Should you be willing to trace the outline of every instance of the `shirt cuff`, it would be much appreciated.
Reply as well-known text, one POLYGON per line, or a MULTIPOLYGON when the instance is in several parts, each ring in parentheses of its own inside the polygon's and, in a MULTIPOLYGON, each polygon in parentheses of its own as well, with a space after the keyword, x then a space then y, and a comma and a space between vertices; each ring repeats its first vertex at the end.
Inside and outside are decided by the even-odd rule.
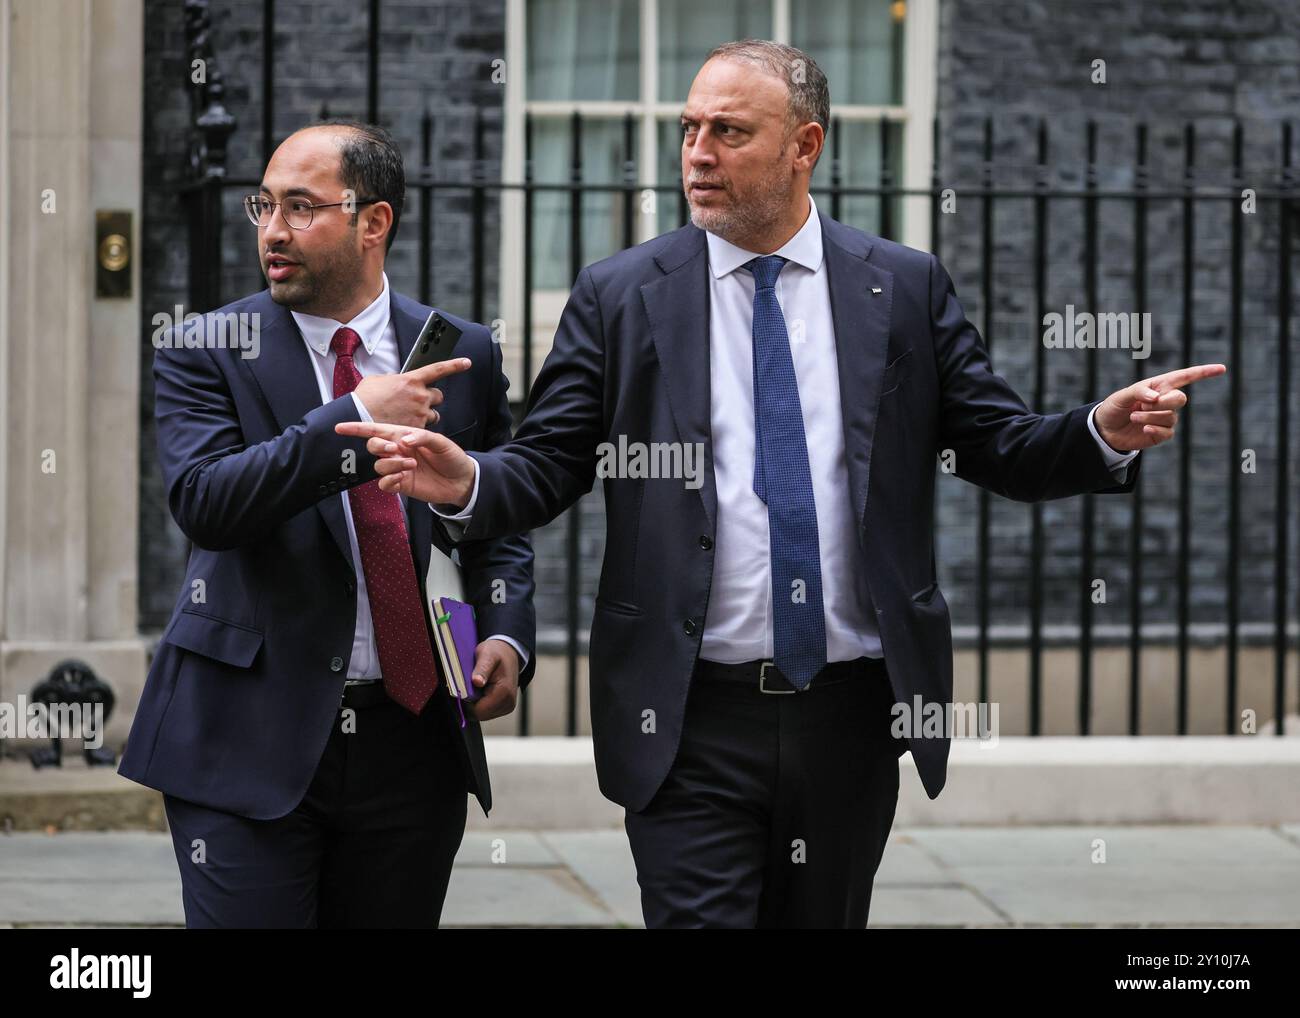
POLYGON ((503 634, 494 634, 486 639, 493 639, 505 642, 515 649, 519 655, 521 660, 520 672, 521 672, 527 667, 529 659, 527 652, 524 649, 515 639, 503 634))
POLYGON ((430 508, 445 521, 460 522, 460 532, 463 533, 464 528, 468 526, 477 498, 479 479, 479 463, 471 457, 471 461, 474 465, 474 482, 470 498, 465 507, 453 514, 445 513, 438 509, 436 505, 430 503, 430 508))
POLYGON ((350 394, 351 395, 362 421, 369 423, 373 423, 373 419, 355 391, 350 394))
POLYGON ((1100 435, 1096 427, 1094 419, 1096 411, 1095 404, 1087 418, 1087 425, 1102 454, 1104 461, 1116 478, 1123 483, 1128 471, 1128 464, 1137 454, 1137 450, 1121 453, 1110 447, 1100 435))

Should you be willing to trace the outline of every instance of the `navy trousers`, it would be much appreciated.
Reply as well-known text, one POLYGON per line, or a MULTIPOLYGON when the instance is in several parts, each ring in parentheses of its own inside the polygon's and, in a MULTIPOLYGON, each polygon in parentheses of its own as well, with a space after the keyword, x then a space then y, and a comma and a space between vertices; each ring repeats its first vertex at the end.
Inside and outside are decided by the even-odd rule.
POLYGON ((862 677, 789 695, 764 694, 752 686, 692 680, 679 752, 665 782, 644 811, 625 813, 625 825, 637 870, 647 928, 712 927, 745 928, 865 928, 873 882, 895 814, 899 787, 899 759, 907 744, 889 734, 894 699, 882 661, 862 677))
POLYGON ((165 805, 181 876, 185 919, 188 928, 437 928, 454 859, 464 835, 468 796, 463 771, 445 727, 432 713, 443 705, 432 699, 418 718, 386 698, 382 703, 355 707, 353 732, 346 732, 340 711, 311 784, 300 804, 286 816, 272 820, 255 820, 165 796, 165 805))

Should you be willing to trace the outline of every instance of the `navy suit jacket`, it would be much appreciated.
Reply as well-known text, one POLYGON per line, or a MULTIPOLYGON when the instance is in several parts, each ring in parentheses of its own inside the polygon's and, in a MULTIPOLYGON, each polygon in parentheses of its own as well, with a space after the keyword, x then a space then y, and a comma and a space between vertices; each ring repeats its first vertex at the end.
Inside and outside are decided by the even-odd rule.
MULTIPOLYGON (((309 787, 338 712, 356 627, 356 583, 340 492, 376 477, 364 440, 336 435, 335 424, 360 419, 351 395, 321 404, 316 375, 303 339, 289 312, 263 291, 213 312, 260 314, 260 355, 244 359, 239 349, 175 348, 173 332, 154 356, 158 450, 171 514, 193 545, 182 590, 153 660, 118 773, 179 798, 256 819, 275 819, 294 809, 309 787)), ((452 543, 433 525, 428 504, 409 498, 405 515, 422 598, 433 543, 454 556, 482 638, 495 633, 509 635, 530 653, 520 684, 530 681, 536 665, 531 544, 525 536, 452 543)), ((437 429, 467 449, 489 449, 509 440, 512 424, 499 348, 485 327, 441 313, 463 332, 455 353, 473 360, 470 370, 443 379, 437 429)), ((462 779, 487 813, 491 800, 480 729, 471 717, 464 732, 451 698, 438 696, 447 736, 461 746, 462 779)), ((393 292, 390 311, 403 362, 431 309, 393 292)))
MULTIPOLYGON (((666 479, 604 479, 607 537, 590 638, 590 699, 596 764, 603 794, 635 812, 649 804, 677 753, 692 670, 697 660, 712 578, 717 505, 710 431, 709 275, 706 234, 690 224, 581 271, 529 400, 528 412, 512 441, 488 452, 471 452, 481 468, 477 503, 464 537, 474 540, 538 528, 593 487, 602 441, 704 443, 706 478, 698 490, 666 479)), ((899 701, 941 705, 952 701, 952 651, 949 609, 936 581, 933 538, 936 456, 953 449, 957 475, 1011 499, 1031 502, 1093 491, 1128 491, 1137 480, 1141 455, 1132 460, 1125 485, 1117 485, 1085 423, 1092 404, 1054 415, 1031 412, 1002 377, 992 371, 983 341, 965 316, 945 270, 933 256, 861 232, 821 216, 836 345, 847 465, 849 499, 858 525, 858 555, 876 610, 888 673, 899 701)), ((949 744, 946 737, 910 741, 919 775, 931 799, 944 787, 949 744)))

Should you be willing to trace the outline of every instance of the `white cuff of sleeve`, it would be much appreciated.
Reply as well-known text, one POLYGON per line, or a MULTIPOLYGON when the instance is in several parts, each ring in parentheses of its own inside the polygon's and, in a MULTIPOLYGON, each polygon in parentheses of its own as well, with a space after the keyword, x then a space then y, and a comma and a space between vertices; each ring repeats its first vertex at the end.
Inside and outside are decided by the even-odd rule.
POLYGON ((1122 481, 1126 477, 1128 464, 1137 454, 1136 449, 1123 454, 1111 448, 1100 435, 1096 427, 1094 419, 1096 411, 1095 404, 1087 418, 1087 425, 1102 454, 1104 461, 1118 479, 1122 481))
POLYGON ((479 464, 471 456, 471 460, 474 464, 474 482, 470 498, 465 508, 453 514, 444 513, 430 502, 430 506, 437 515, 446 521, 459 521, 466 525, 468 524, 476 503, 479 483, 479 464))
POLYGON ((521 660, 520 671, 526 668, 529 660, 527 652, 520 645, 517 641, 510 637, 503 634, 494 634, 486 639, 495 639, 505 642, 515 649, 519 655, 521 660))

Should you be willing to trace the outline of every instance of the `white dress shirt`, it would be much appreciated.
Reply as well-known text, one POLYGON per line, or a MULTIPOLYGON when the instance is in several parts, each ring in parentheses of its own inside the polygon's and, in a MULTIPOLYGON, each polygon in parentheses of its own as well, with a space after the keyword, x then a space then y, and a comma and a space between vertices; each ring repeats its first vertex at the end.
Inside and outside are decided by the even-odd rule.
MULTIPOLYGON (((362 341, 354 355, 354 363, 360 376, 397 373, 401 368, 399 347, 391 318, 389 281, 384 273, 382 291, 376 299, 348 323, 291 311, 310 354, 323 404, 333 401, 333 377, 336 358, 331 349, 332 338, 337 330, 345 325, 357 333, 362 341)), ((342 501, 356 581, 356 620, 353 645, 347 676, 350 680, 376 680, 382 677, 364 573, 348 492, 339 494, 342 501)), ((426 588, 432 596, 450 596, 462 601, 463 591, 458 567, 436 547, 432 546, 426 588)), ((496 635, 490 638, 504 641, 516 649, 524 666, 527 662, 526 651, 513 639, 504 635, 496 635)), ((362 420, 369 422, 373 419, 354 391, 352 396, 362 420)))
MULTIPOLYGON (((752 344, 754 278, 742 265, 759 256, 708 232, 710 307, 709 327, 712 447, 718 508, 713 579, 699 656, 726 664, 772 659, 774 647, 768 510, 752 489, 755 452, 752 344)), ((836 348, 820 221, 811 195, 809 213, 801 229, 775 253, 788 260, 776 282, 776 294, 786 322, 803 417, 816 510, 828 662, 884 656, 863 569, 849 493, 836 348)), ((1107 463, 1121 483, 1135 452, 1118 454, 1100 438, 1090 412, 1087 424, 1107 463)), ((468 520, 476 503, 479 477, 477 461, 472 495, 463 512, 438 515, 459 523, 468 520)))

